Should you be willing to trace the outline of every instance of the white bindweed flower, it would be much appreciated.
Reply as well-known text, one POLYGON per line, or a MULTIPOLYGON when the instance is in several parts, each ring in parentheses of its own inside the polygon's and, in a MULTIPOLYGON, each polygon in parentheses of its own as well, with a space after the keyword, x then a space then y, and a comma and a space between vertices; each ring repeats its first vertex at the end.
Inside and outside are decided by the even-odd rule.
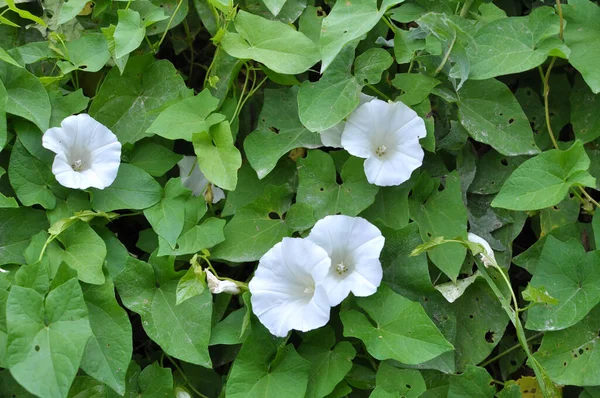
MULTIPOLYGON (((320 137, 323 145, 330 147, 338 148, 342 148, 341 139, 346 123, 346 121, 341 121, 332 127, 320 132, 320 137)), ((357 108, 366 103, 372 101, 375 97, 360 93, 359 96, 359 103, 357 108)))
POLYGON ((317 222, 306 239, 311 241, 325 249, 331 260, 331 267, 323 284, 327 292, 331 307, 341 303, 351 291, 355 296, 365 297, 375 293, 382 280, 383 272, 379 257, 385 243, 385 239, 378 228, 365 219, 358 217, 351 217, 343 215, 326 216, 317 222))
POLYGON ((284 337, 292 329, 303 331, 308 331, 323 326, 328 322, 330 315, 330 306, 326 291, 322 284, 328 273, 331 263, 326 251, 312 242, 305 239, 295 238, 285 238, 262 256, 254 276, 249 285, 251 296, 252 309, 260 321, 275 336, 284 337))
POLYGON ((491 247, 487 241, 479 236, 473 233, 468 232, 467 241, 479 244, 483 246, 487 255, 487 256, 482 253, 479 254, 481 260, 486 267, 493 265, 491 260, 496 261, 494 253, 491 247))
POLYGON ((226 197, 222 189, 211 184, 199 168, 197 161, 196 156, 185 156, 178 163, 182 184, 187 188, 191 190, 194 196, 198 196, 202 195, 205 196, 210 186, 212 194, 212 203, 216 203, 226 197))
POLYGON ((121 144, 111 130, 85 113, 66 117, 61 123, 61 127, 51 128, 45 132, 42 138, 42 145, 56 154, 52 167, 52 171, 59 183, 67 188, 84 189, 92 187, 100 189, 104 189, 113 183, 116 178, 120 163, 121 151, 121 144))
POLYGON ((341 139, 342 146, 352 155, 366 159, 364 165, 365 173, 369 182, 379 186, 392 186, 401 184, 409 179, 413 171, 422 165, 424 153, 418 140, 426 136, 426 130, 424 120, 417 115, 412 109, 400 102, 393 102, 389 103, 378 99, 374 99, 356 109, 348 118, 341 139))
POLYGON ((205 270, 207 283, 209 289, 212 294, 228 293, 229 294, 239 294, 241 291, 239 287, 233 282, 229 280, 221 280, 216 277, 210 270, 207 269, 205 270))

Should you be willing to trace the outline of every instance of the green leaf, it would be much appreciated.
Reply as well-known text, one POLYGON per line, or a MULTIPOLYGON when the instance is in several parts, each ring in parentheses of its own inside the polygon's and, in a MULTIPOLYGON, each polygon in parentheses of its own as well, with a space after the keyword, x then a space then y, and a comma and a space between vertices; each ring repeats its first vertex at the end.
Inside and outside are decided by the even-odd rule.
POLYGON ((392 80, 392 84, 397 88, 404 91, 404 93, 397 98, 405 104, 410 106, 419 104, 425 100, 436 86, 440 84, 440 81, 427 75, 411 73, 400 73, 395 75, 394 79, 392 80))
POLYGON ((595 187, 596 180, 586 171, 590 165, 590 161, 580 141, 576 141, 568 150, 553 149, 540 154, 533 158, 526 161, 515 170, 504 184, 491 205, 495 207, 524 211, 541 209, 555 205, 563 200, 572 186, 582 186, 595 187))
POLYGON ((139 388, 137 396, 152 398, 171 397, 173 393, 173 378, 171 368, 163 368, 156 362, 155 362, 143 369, 143 371, 139 374, 138 381, 139 388))
POLYGON ((427 388, 425 381, 419 371, 407 369, 400 369, 390 365, 385 362, 381 362, 376 375, 376 388, 369 398, 381 398, 392 397, 400 395, 406 398, 418 398, 427 388))
POLYGON ((476 173, 474 178, 468 188, 468 192, 482 195, 497 194, 505 182, 516 168, 524 162, 528 158, 525 156, 505 156, 493 150, 491 150, 479 158, 476 168, 476 173))
POLYGON ((210 346, 219 345, 231 345, 242 344, 245 340, 247 332, 245 333, 248 329, 244 330, 244 322, 249 312, 248 308, 241 308, 232 312, 224 319, 214 326, 211 333, 210 346))
POLYGON ((159 183, 143 170, 135 166, 121 163, 117 176, 113 184, 102 190, 96 189, 92 189, 92 205, 95 210, 108 212, 121 209, 134 209, 138 210, 148 208, 160 201, 162 194, 162 189, 159 183))
POLYGON ((182 139, 191 142, 194 134, 206 131, 212 126, 224 120, 225 116, 217 113, 213 113, 218 107, 219 101, 210 94, 210 91, 205 89, 196 96, 190 97, 182 100, 172 105, 160 113, 146 132, 148 134, 155 134, 171 140, 182 139))
MULTIPOLYGON (((178 283, 176 291, 176 305, 177 305, 190 298, 201 295, 206 289, 205 274, 195 267, 190 267, 187 271, 184 276, 182 276, 178 283)), ((212 340, 212 334, 211 336, 211 342, 212 340)))
POLYGON ((130 53, 138 48, 143 41, 146 31, 146 26, 139 13, 131 9, 127 9, 123 10, 118 10, 118 21, 113 35, 115 44, 115 57, 120 58, 130 53))
POLYGON ((527 287, 521 293, 524 300, 533 303, 538 303, 545 304, 556 305, 560 302, 556 298, 552 297, 544 286, 535 287, 528 283, 527 287))
MULTIPOLYGON (((453 239, 459 237, 466 240, 467 236, 467 213, 463 203, 460 184, 460 178, 457 172, 453 172, 446 178, 446 185, 443 191, 435 191, 423 204, 413 199, 409 203, 411 217, 417 222, 421 236, 424 242, 443 237, 447 239, 453 239)), ((458 243, 448 243, 431 249, 428 254, 433 263, 455 282, 459 273, 466 255, 466 248, 458 243)))
POLYGON ((309 205, 313 208, 315 218, 320 219, 329 214, 343 214, 351 216, 357 215, 372 204, 378 191, 378 187, 368 183, 363 169, 363 160, 351 156, 341 167, 340 176, 343 183, 338 183, 336 170, 333 160, 330 155, 323 151, 309 151, 307 158, 299 159, 298 174, 299 181, 298 188, 297 201, 309 205))
POLYGON ((77 272, 78 277, 81 281, 92 284, 104 284, 105 278, 102 269, 107 253, 106 246, 104 242, 88 224, 84 222, 77 222, 59 235, 58 239, 63 245, 65 249, 63 256, 63 261, 77 272))
POLYGON ((235 146, 229 123, 227 120, 211 127, 209 131, 198 132, 193 135, 194 150, 198 160, 198 165, 208 180, 212 183, 226 190, 234 191, 237 184, 237 170, 241 167, 242 161, 241 155, 239 151, 235 146))
POLYGON ((162 110, 184 98, 190 97, 193 93, 186 88, 184 81, 170 62, 165 60, 155 61, 152 56, 133 57, 128 61, 127 66, 122 76, 118 68, 113 68, 106 77, 89 110, 90 115, 113 131, 122 143, 133 143, 144 137, 148 128, 162 110))
POLYGON ((376 0, 358 0, 348 3, 341 2, 335 5, 327 17, 323 20, 322 24, 320 40, 320 50, 322 57, 321 73, 323 73, 332 63, 336 57, 342 50, 345 45, 369 32, 376 25, 387 10, 390 7, 403 2, 403 0, 384 0, 379 10, 376 0))
POLYGON ((557 44, 552 42, 557 40, 557 36, 559 32, 559 18, 552 7, 540 7, 535 9, 528 16, 503 18, 492 22, 479 29, 474 37, 474 45, 468 49, 471 64, 470 79, 481 80, 497 76, 527 71, 542 64, 557 44))
POLYGON ((237 59, 251 59, 264 64, 270 69, 278 73, 287 74, 296 74, 304 72, 320 60, 318 49, 310 39, 290 26, 278 21, 270 21, 242 10, 237 13, 234 23, 237 33, 226 31, 221 41, 224 51, 237 59))
POLYGON ((42 131, 48 130, 51 112, 51 108, 49 98, 46 90, 40 81, 32 74, 25 69, 4 63, 0 63, 0 78, 8 95, 8 99, 6 103, 5 112, 11 114, 19 116, 31 121, 42 131))
POLYGON ((284 215, 290 207, 292 194, 287 186, 268 186, 262 196, 250 204, 238 210, 234 216, 225 227, 224 232, 225 241, 211 250, 212 257, 238 262, 256 261, 274 245, 293 232, 285 222, 284 215))
POLYGON ((600 263, 600 251, 586 253, 583 247, 574 239, 563 242, 550 236, 546 241, 531 281, 531 285, 536 287, 545 286, 550 296, 558 300, 558 305, 547 304, 531 307, 528 311, 526 327, 532 330, 558 330, 566 328, 575 324, 585 317, 590 310, 600 301, 600 276, 596 271, 600 263))
POLYGON ((87 310, 78 280, 72 279, 52 290, 45 298, 34 290, 13 285, 9 294, 7 305, 8 345, 8 362, 12 376, 31 392, 42 397, 62 397, 66 396, 80 364, 87 342, 92 335, 87 310), (36 372, 41 369, 53 371, 36 372), (30 376, 35 372, 37 376, 30 376))
POLYGON ((81 367, 87 374, 104 383, 120 394, 124 394, 126 387, 126 371, 132 356, 132 328, 127 313, 117 302, 112 281, 108 280, 101 286, 84 285, 83 292, 89 315, 89 319, 93 335, 86 347, 82 362, 81 367))
POLYGON ((496 390, 495 384, 493 379, 484 368, 468 365, 464 373, 454 376, 450 380, 450 385, 447 397, 450 398, 464 398, 471 397, 492 398, 495 396, 496 390))
POLYGON ((190 197, 191 193, 188 189, 183 186, 179 177, 168 181, 164 188, 163 198, 158 203, 151 207, 144 210, 144 215, 156 233, 166 241, 172 249, 176 247, 175 246, 184 226, 185 214, 184 208, 186 200, 190 197))
POLYGON ((258 175, 261 180, 274 169, 279 159, 294 148, 316 148, 322 145, 319 135, 309 131, 303 126, 298 117, 298 106, 297 102, 298 87, 275 89, 264 89, 264 101, 257 128, 244 141, 244 149, 248 160, 258 175))
POLYGON ((178 239, 175 249, 171 250, 165 250, 165 245, 163 245, 163 239, 159 236, 159 255, 183 255, 196 253, 204 249, 212 248, 225 240, 224 229, 226 221, 222 219, 214 218, 209 218, 201 224, 193 226, 187 231, 184 225, 184 231, 178 239))
POLYGON ((499 81, 494 79, 479 81, 467 81, 458 93, 460 97, 459 104, 459 120, 474 140, 490 145, 502 154, 510 156, 529 154, 536 154, 540 152, 534 141, 532 129, 525 114, 509 88, 499 81))
POLYGON ((563 14, 567 23, 564 34, 565 43, 571 50, 569 57, 569 62, 580 72, 593 93, 597 94, 600 93, 600 72, 597 67, 596 59, 594 55, 600 51, 600 26, 596 23, 600 17, 600 7, 589 0, 574 0, 563 6, 563 14))
POLYGON ((201 295, 190 298, 177 305, 176 300, 177 285, 181 275, 173 272, 173 259, 167 259, 165 264, 158 264, 154 267, 145 262, 129 257, 124 269, 116 278, 115 282, 124 305, 141 316, 144 329, 150 338, 159 345, 168 354, 184 361, 211 368, 211 362, 208 352, 208 344, 210 336, 210 327, 212 308, 212 298, 208 289, 201 295))
POLYGON ((261 326, 253 324, 252 328, 253 332, 245 341, 231 368, 225 391, 228 398, 303 398, 306 392, 310 363, 297 354, 292 344, 279 348, 265 329, 261 326))
POLYGON ((340 315, 344 328, 344 336, 358 338, 362 340, 370 354, 375 358, 381 360, 394 359, 407 364, 418 364, 432 359, 445 352, 453 350, 453 346, 447 341, 429 318, 420 304, 411 301, 395 293, 386 285, 381 285, 376 294, 365 298, 357 298, 356 302, 371 318, 372 322, 362 313, 355 310, 342 311, 340 315))
POLYGON ((66 48, 65 53, 67 61, 58 61, 57 64, 60 68, 63 74, 67 74, 74 70, 81 70, 89 72, 97 72, 103 68, 110 58, 110 54, 107 41, 103 34, 99 33, 88 33, 77 39, 66 42, 66 48))
POLYGON ((50 100, 52 108, 50 122, 50 127, 57 127, 61 125, 62 120, 71 115, 84 111, 88 107, 89 99, 83 93, 83 89, 80 89, 75 91, 67 93, 66 95, 59 91, 53 91, 49 92, 50 100))
POLYGON ((22 66, 16 61, 10 55, 7 51, 0 47, 0 60, 8 63, 20 68, 22 68, 22 66))
POLYGON ((27 264, 23 253, 29 244, 32 237, 39 232, 48 228, 49 226, 47 219, 43 211, 22 207, 17 208, 0 208, 0 265, 15 263, 16 264, 27 264))
POLYGON ((305 127, 311 131, 322 131, 335 125, 351 113, 359 105, 359 96, 362 86, 350 73, 351 67, 354 60, 354 51, 355 45, 347 45, 318 82, 305 81, 301 86, 298 95, 298 107, 300 120, 305 127))
POLYGON ((600 105, 600 94, 593 94, 581 77, 576 77, 573 89, 571 93, 570 100, 571 107, 570 120, 573 125, 573 129, 576 138, 584 143, 593 141, 600 136, 600 115, 595 111, 600 105))
POLYGON ((600 306, 596 306, 583 320, 571 327, 560 331, 545 332, 540 349, 533 355, 546 370, 552 381, 560 385, 593 386, 600 384, 600 351, 597 343, 600 326, 600 306))
POLYGON ((288 0, 262 0, 264 5, 266 6, 273 15, 273 16, 277 16, 287 1, 288 0))
POLYGON ((154 177, 160 177, 170 170, 181 160, 183 156, 175 153, 164 146, 150 141, 144 141, 137 144, 134 148, 130 156, 129 163, 140 168, 149 174, 154 177))
POLYGON ((366 51, 357 57, 354 63, 354 74, 357 81, 363 85, 372 84, 376 84, 380 82, 382 73, 392 65, 393 59, 389 53, 385 50, 380 48, 371 48, 366 51))
POLYGON ((23 205, 30 206, 38 204, 47 209, 51 209, 55 207, 56 203, 56 199, 50 187, 56 187, 58 184, 49 166, 31 155, 23 145, 20 140, 17 140, 11 153, 8 173, 11 184, 18 198, 23 205))
POLYGON ((74 380, 69 391, 68 398, 83 398, 102 397, 106 397, 109 393, 108 394, 109 389, 106 384, 100 382, 89 376, 77 376, 74 380))
POLYGON ((41 19, 28 11, 17 8, 15 4, 15 0, 5 0, 6 4, 10 10, 18 14, 20 17, 34 22, 45 27, 47 27, 46 23, 41 19))
POLYGON ((0 151, 2 151, 7 143, 8 137, 6 110, 6 106, 8 101, 8 95, 3 83, 0 78, 0 151))
POLYGON ((342 341, 337 344, 334 331, 329 327, 328 327, 309 332, 298 349, 298 353, 305 359, 311 362, 306 398, 321 398, 326 396, 332 392, 337 384, 343 380, 352 367, 352 361, 356 354, 354 347, 348 341, 342 341))
POLYGON ((405 183, 401 185, 393 187, 380 187, 378 192, 375 198, 375 202, 359 215, 376 224, 381 224, 393 229, 399 229, 405 227, 409 222, 409 213, 408 198, 411 188, 410 183, 405 183))

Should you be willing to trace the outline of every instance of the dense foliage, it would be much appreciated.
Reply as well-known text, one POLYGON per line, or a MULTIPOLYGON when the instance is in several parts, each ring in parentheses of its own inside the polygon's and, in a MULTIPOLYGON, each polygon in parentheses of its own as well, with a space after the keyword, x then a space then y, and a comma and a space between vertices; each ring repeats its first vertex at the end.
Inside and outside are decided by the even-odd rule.
POLYGON ((226 397, 230 398, 415 397, 600 397, 600 214, 597 203, 600 175, 600 5, 591 0, 339 0, 48 0, 26 1, 0 0, 0 397, 226 397), (349 269, 339 250, 375 271, 367 277, 357 263, 341 293, 320 285, 325 272, 298 269, 318 264, 345 276, 349 269), (292 294, 316 297, 319 318, 305 302, 276 307, 268 320, 269 299, 292 294), (291 267, 287 275, 272 271, 282 262, 291 267), (395 146, 377 141, 390 135, 401 141, 395 146))

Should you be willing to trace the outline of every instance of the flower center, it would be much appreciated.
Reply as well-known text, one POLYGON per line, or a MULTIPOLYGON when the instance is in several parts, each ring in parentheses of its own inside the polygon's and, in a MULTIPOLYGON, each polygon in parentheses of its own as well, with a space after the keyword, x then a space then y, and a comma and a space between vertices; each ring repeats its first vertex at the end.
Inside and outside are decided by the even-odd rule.
POLYGON ((384 145, 380 145, 376 150, 375 152, 377 156, 381 157, 382 156, 386 153, 387 147, 384 145))
POLYGON ((83 167, 83 161, 80 159, 76 159, 76 160, 72 162, 71 166, 73 170, 78 172, 82 171, 83 167))
POLYGON ((348 272, 348 267, 342 263, 338 263, 336 267, 336 271, 338 275, 343 275, 348 272))
POLYGON ((304 289, 304 293, 307 294, 312 294, 310 295, 314 294, 315 289, 314 286, 309 286, 311 287, 307 287, 304 289))

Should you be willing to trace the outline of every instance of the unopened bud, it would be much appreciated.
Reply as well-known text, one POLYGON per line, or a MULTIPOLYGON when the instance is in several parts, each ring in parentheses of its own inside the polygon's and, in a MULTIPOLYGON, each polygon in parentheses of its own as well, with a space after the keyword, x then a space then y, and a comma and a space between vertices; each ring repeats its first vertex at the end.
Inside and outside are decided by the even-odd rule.
POLYGON ((224 293, 235 294, 239 294, 241 291, 237 285, 233 282, 228 280, 221 280, 216 277, 210 270, 206 269, 207 284, 211 293, 214 294, 224 293))

